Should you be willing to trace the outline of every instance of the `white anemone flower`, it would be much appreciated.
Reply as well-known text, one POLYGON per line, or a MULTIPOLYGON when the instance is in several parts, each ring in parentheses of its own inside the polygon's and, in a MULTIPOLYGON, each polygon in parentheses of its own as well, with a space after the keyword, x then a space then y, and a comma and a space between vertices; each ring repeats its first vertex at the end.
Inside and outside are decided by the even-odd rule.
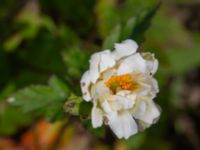
POLYGON ((153 100, 156 96, 159 90, 157 82, 153 77, 158 67, 158 62, 153 53, 140 53, 136 52, 138 46, 136 42, 132 40, 128 39, 120 43, 116 43, 113 51, 107 50, 95 53, 91 57, 90 61, 90 66, 89 70, 84 73, 81 80, 81 88, 83 95, 83 99, 86 101, 92 101, 93 105, 92 112, 91 111, 92 126, 95 128, 99 127, 103 124, 109 125, 111 129, 116 135, 119 138, 123 138, 128 139, 130 136, 135 134, 139 131, 143 130, 151 125, 157 121, 160 115, 160 111, 159 106, 156 105, 153 100))

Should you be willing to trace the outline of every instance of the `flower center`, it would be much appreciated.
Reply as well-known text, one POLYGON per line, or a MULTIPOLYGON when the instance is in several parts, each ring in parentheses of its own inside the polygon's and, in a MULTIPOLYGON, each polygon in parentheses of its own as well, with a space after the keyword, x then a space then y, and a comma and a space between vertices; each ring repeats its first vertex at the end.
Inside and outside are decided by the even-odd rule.
POLYGON ((120 90, 128 90, 133 91, 137 89, 138 89, 139 85, 136 81, 136 80, 133 75, 129 74, 126 74, 122 75, 115 75, 111 76, 111 78, 105 82, 105 85, 114 93, 115 93, 120 90))

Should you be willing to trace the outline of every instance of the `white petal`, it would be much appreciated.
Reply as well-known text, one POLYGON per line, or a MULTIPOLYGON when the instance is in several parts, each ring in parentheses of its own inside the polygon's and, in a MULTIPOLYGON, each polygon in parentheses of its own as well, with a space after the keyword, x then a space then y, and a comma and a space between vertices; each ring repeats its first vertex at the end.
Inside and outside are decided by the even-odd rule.
POLYGON ((91 95, 94 100, 98 100, 105 99, 106 96, 110 94, 110 90, 106 87, 103 81, 100 81, 96 83, 97 84, 92 85, 91 90, 91 95))
POLYGON ((140 74, 140 75, 138 79, 138 83, 140 86, 140 88, 135 92, 138 94, 142 96, 147 96, 151 99, 155 98, 156 95, 159 91, 159 89, 157 81, 151 76, 147 74, 140 74))
POLYGON ((101 56, 100 60, 101 58, 100 65, 100 72, 102 72, 109 68, 114 66, 115 65, 115 61, 112 56, 109 50, 104 51, 102 52, 100 58, 101 56))
POLYGON ((135 53, 138 47, 137 43, 135 41, 131 40, 126 40, 121 43, 119 43, 115 44, 115 51, 112 52, 114 53, 112 53, 115 59, 118 60, 122 58, 123 57, 128 56, 135 53))
MULTIPOLYGON (((159 64, 157 59, 154 59, 154 61, 152 63, 149 62, 150 64, 153 64, 151 65, 151 71, 150 71, 152 74, 155 74, 158 68, 158 66, 159 64)), ((149 65, 150 66, 150 65, 149 65)), ((150 68, 150 67, 149 67, 150 68)))
POLYGON ((100 127, 102 125, 103 121, 103 114, 102 110, 98 108, 95 106, 92 108, 92 126, 95 128, 100 127))
POLYGON ((96 53, 92 55, 90 61, 89 60, 90 64, 90 70, 89 68, 90 79, 92 83, 95 83, 97 79, 98 79, 100 75, 99 68, 99 64, 101 60, 101 57, 100 53, 96 53))
POLYGON ((121 61, 120 65, 117 71, 117 73, 118 75, 123 74, 131 73, 134 72, 145 73, 146 71, 146 61, 141 57, 142 56, 138 53, 135 54, 130 56, 121 61))
POLYGON ((117 135, 118 138, 123 138, 127 139, 132 135, 136 133, 137 133, 138 129, 137 130, 137 125, 135 121, 131 115, 128 111, 124 111, 119 113, 117 113, 119 114, 114 117, 112 115, 112 118, 108 115, 109 122, 108 123, 113 132, 117 135))
MULTIPOLYGON (((145 111, 143 111, 144 109, 140 109, 144 106, 140 106, 138 107, 137 111, 133 114, 135 118, 139 119, 145 122, 146 123, 150 124, 154 123, 154 119, 155 120, 160 116, 160 112, 158 107, 156 105, 152 100, 148 100, 150 101, 145 101, 146 106, 145 106, 145 111)), ((140 105, 142 104, 143 105, 142 102, 140 105)))
POLYGON ((134 117, 138 119, 139 118, 141 118, 144 114, 146 110, 146 103, 144 101, 140 100, 139 100, 137 105, 136 106, 135 111, 133 115, 134 117))
POLYGON ((112 68, 114 69, 109 69, 102 73, 102 77, 105 81, 110 79, 112 77, 110 76, 116 75, 116 69, 112 68))
POLYGON ((101 102, 102 107, 106 113, 111 113, 112 111, 112 110, 109 103, 108 104, 107 100, 103 100, 102 104, 101 102))
POLYGON ((148 77, 144 83, 140 83, 141 87, 142 86, 141 90, 138 90, 137 92, 142 95, 145 96, 146 96, 151 99, 155 98, 157 93, 159 92, 159 89, 158 84, 156 80, 150 76, 148 76, 148 77))
POLYGON ((118 115, 117 111, 112 111, 106 114, 108 115, 106 116, 108 120, 108 124, 110 122, 112 122, 116 120, 116 117, 118 117, 118 115))
POLYGON ((126 96, 132 93, 130 92, 132 91, 126 90, 121 90, 119 91, 115 94, 122 96, 126 96))
POLYGON ((158 60, 156 59, 155 58, 154 54, 147 52, 146 53, 142 53, 142 56, 146 61, 148 73, 156 74, 154 73, 157 71, 158 67, 158 60))
POLYGON ((81 88, 83 95, 83 99, 86 101, 90 101, 91 100, 91 96, 89 92, 89 87, 91 83, 90 78, 89 71, 86 71, 83 75, 80 82, 81 84, 81 88))
POLYGON ((111 108, 115 111, 123 109, 128 109, 132 108, 135 102, 136 96, 137 95, 129 95, 129 98, 127 95, 126 97, 118 95, 113 95, 109 97, 109 103, 111 108))
POLYGON ((158 108, 153 101, 148 103, 145 115, 142 117, 142 120, 147 123, 151 123, 149 124, 154 123, 152 122, 160 116, 160 112, 158 108))
POLYGON ((155 79, 151 79, 151 90, 149 94, 152 98, 152 99, 156 97, 156 96, 159 91, 158 84, 156 80, 155 79))
POLYGON ((141 95, 142 96, 148 95, 151 91, 152 89, 151 85, 150 85, 146 83, 139 83, 139 84, 141 88, 139 88, 136 92, 136 93, 141 95))
POLYGON ((115 65, 115 61, 109 50, 104 50, 106 51, 99 52, 92 55, 90 61, 90 70, 89 68, 90 75, 90 79, 92 83, 95 83, 96 81, 99 77, 101 72, 102 72, 109 68, 114 66, 115 65))
POLYGON ((153 78, 150 79, 152 80, 149 80, 152 87, 152 90, 156 93, 160 92, 159 91, 158 83, 157 80, 156 80, 153 78))

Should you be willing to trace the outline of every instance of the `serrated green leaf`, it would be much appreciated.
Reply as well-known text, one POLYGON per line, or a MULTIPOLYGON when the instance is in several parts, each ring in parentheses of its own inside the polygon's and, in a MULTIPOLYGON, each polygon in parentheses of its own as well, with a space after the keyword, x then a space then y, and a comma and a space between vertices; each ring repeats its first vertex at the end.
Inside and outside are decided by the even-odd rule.
POLYGON ((60 102, 56 102, 54 105, 50 105, 52 106, 48 108, 44 113, 45 118, 48 120, 53 122, 54 121, 63 119, 65 117, 65 113, 63 111, 63 107, 64 101, 58 101, 60 102))
POLYGON ((49 81, 49 85, 55 92, 61 96, 61 97, 66 98, 66 96, 69 96, 70 92, 70 90, 68 86, 66 86, 66 84, 57 77, 56 76, 52 76, 49 81))
POLYGON ((19 91, 13 96, 15 99, 14 105, 19 106, 23 109, 23 111, 27 113, 27 112, 31 112, 41 108, 49 107, 52 104, 49 102, 52 102, 58 99, 59 101, 60 97, 59 94, 58 94, 51 88, 47 86, 44 86, 39 85, 35 86, 30 86, 24 89, 19 91))
POLYGON ((49 86, 37 85, 33 86, 33 85, 19 91, 13 95, 14 101, 12 104, 21 108, 21 110, 25 113, 33 113, 35 117, 36 116, 43 116, 50 120, 53 120, 62 117, 64 113, 63 106, 65 102, 66 101, 70 91, 69 90, 65 84, 55 76, 53 76, 49 81, 49 86))

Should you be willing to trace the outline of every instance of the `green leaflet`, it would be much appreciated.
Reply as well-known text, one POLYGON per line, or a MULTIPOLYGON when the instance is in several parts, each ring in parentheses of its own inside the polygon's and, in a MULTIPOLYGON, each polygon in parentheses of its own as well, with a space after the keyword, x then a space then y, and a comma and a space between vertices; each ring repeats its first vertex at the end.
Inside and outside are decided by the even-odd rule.
POLYGON ((151 21, 156 13, 160 6, 160 3, 158 3, 158 4, 146 11, 138 15, 134 16, 133 16, 125 23, 121 25, 118 24, 110 33, 104 41, 103 44, 103 48, 105 49, 109 48, 109 49, 113 48, 114 43, 115 43, 128 39, 132 39, 138 42, 139 44, 143 42, 145 38, 145 33, 150 26, 151 25, 151 21))
POLYGON ((117 25, 111 32, 110 35, 107 36, 104 41, 103 45, 103 49, 109 49, 113 48, 114 43, 118 42, 118 41, 120 37, 121 29, 121 25, 117 25))
POLYGON ((35 117, 39 116, 43 116, 48 119, 52 120, 60 118, 64 115, 63 107, 64 103, 69 95, 70 91, 66 85, 61 80, 54 76, 50 78, 49 82, 49 86, 39 85, 32 85, 21 90, 16 93, 11 97, 14 98, 14 102, 12 103, 14 106, 18 106, 25 113, 30 113, 34 114, 35 117))
MULTIPOLYGON (((149 27, 151 24, 151 22, 154 16, 159 8, 161 3, 158 3, 158 4, 151 8, 145 12, 137 16, 136 16, 135 20, 132 21, 132 31, 128 33, 130 33, 130 35, 125 33, 124 34, 123 32, 124 36, 122 36, 121 40, 128 38, 134 39, 135 40, 139 43, 142 43, 143 42, 145 38, 144 37, 146 31, 149 27)), ((127 24, 127 27, 131 28, 129 26, 127 24)), ((126 30, 126 29, 127 28, 123 29, 126 30)))

